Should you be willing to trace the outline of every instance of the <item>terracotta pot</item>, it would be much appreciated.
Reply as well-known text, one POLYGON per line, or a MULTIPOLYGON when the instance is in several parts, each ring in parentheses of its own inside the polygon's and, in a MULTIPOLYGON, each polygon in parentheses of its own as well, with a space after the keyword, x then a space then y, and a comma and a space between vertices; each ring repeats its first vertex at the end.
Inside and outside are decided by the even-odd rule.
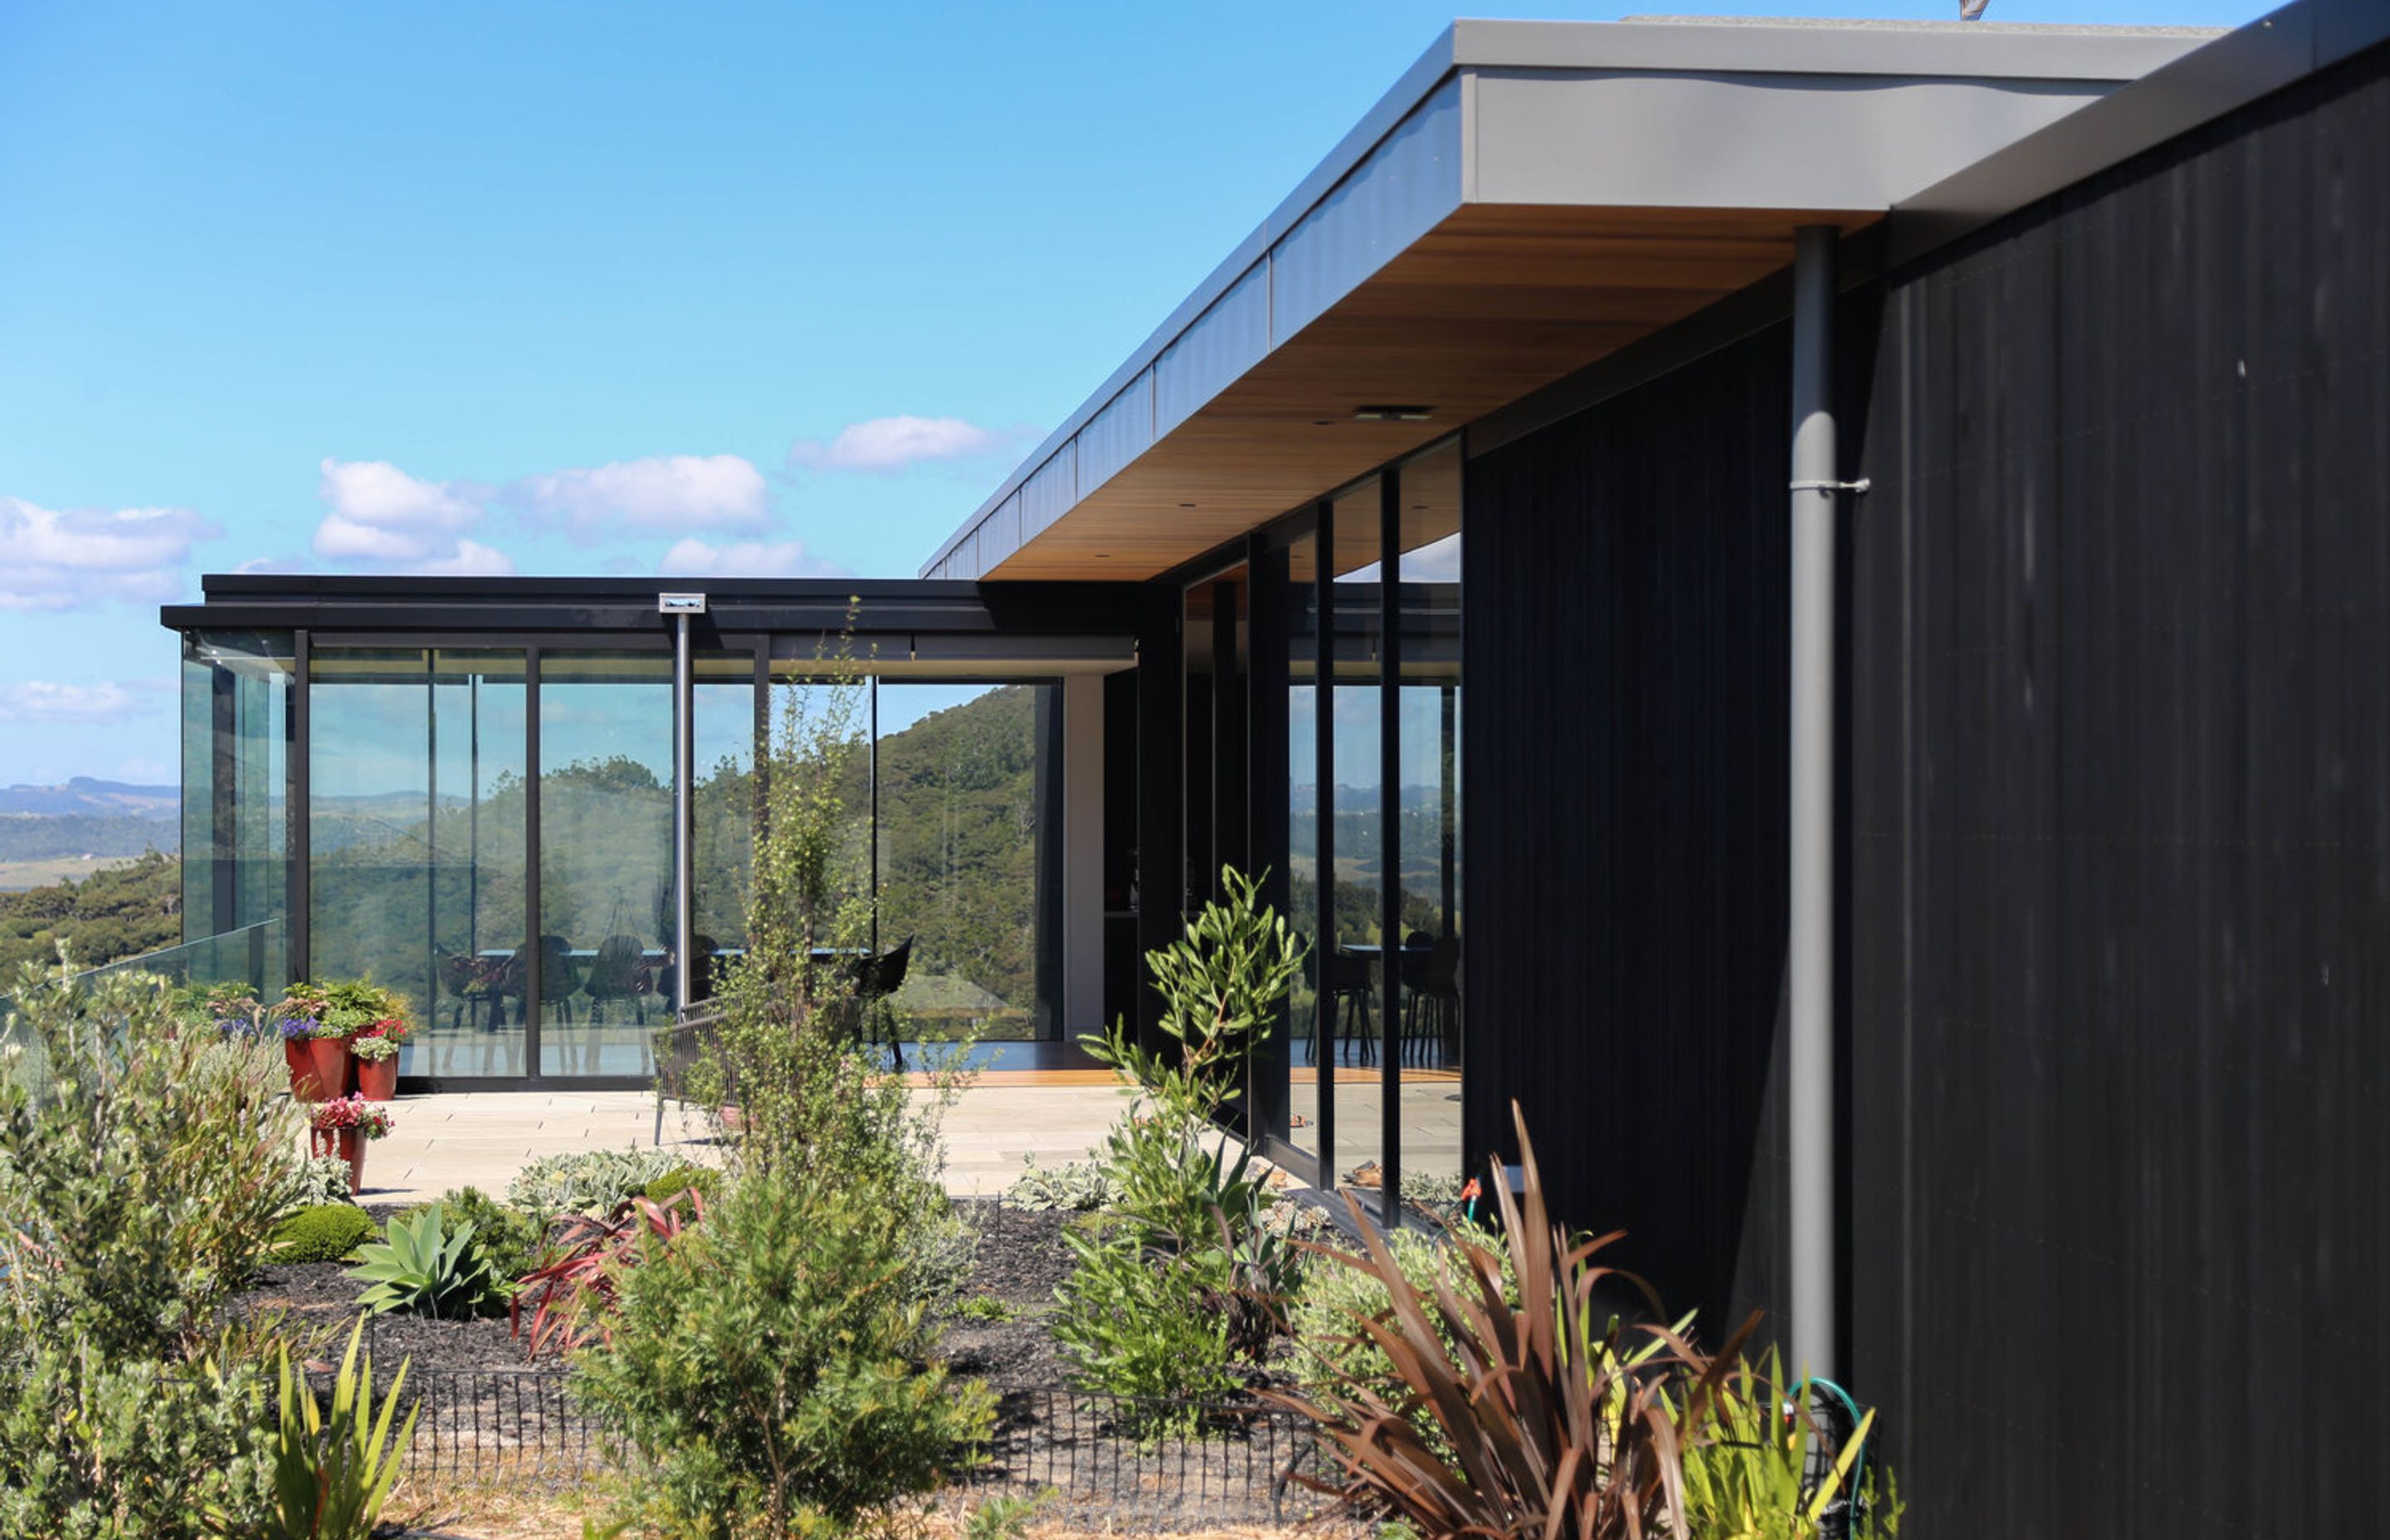
POLYGON ((312 1087, 312 1062, 306 1039, 285 1038, 284 1046, 291 1092, 295 1097, 303 1100, 317 1099, 308 1093, 312 1087))
POLYGON ((393 1055, 376 1060, 355 1059, 356 1084, 360 1094, 370 1101, 387 1101, 394 1099, 397 1076, 397 1057, 393 1055))
POLYGON ((351 1059, 345 1040, 334 1038, 312 1038, 307 1041, 311 1069, 309 1074, 314 1092, 303 1099, 319 1101, 336 1098, 348 1094, 351 1059))

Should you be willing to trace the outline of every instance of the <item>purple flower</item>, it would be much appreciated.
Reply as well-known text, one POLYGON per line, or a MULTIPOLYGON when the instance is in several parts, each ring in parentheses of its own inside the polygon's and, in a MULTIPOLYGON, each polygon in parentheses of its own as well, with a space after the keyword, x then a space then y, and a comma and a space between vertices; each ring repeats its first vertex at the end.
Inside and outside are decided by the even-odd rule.
POLYGON ((284 1040, 295 1040, 308 1038, 315 1032, 315 1023, 304 1017, 282 1017, 275 1023, 284 1040))

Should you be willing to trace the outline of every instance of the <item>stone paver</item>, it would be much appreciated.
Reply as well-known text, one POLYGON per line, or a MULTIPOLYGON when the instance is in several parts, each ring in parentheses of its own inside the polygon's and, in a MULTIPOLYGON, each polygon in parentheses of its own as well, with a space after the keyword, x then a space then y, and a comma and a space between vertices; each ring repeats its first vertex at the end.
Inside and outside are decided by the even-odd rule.
MULTIPOLYGON (((655 1101, 649 1093, 636 1091, 460 1092, 407 1097, 391 1104, 395 1126, 389 1136, 367 1147, 365 1201, 400 1203, 427 1200, 455 1187, 473 1186, 498 1197, 520 1167, 541 1155, 598 1148, 648 1148, 655 1132, 655 1101)), ((1044 1165, 1084 1157, 1121 1110, 1122 1097, 1110 1086, 979 1086, 962 1093, 944 1117, 948 1190, 957 1195, 990 1195, 1010 1184, 1033 1152, 1044 1165)), ((700 1114, 667 1103, 662 1143, 700 1163, 719 1163, 720 1150, 710 1141, 700 1114)))

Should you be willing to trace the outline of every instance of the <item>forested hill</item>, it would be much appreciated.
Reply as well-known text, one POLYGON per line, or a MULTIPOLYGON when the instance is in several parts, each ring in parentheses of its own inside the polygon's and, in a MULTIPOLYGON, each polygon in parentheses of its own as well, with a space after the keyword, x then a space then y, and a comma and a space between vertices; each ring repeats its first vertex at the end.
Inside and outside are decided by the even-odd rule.
POLYGON ((181 940, 180 862, 176 856, 152 851, 130 864, 100 870, 82 879, 0 895, 0 968, 10 972, 24 960, 54 961, 58 941, 68 941, 75 966, 90 967, 177 944, 181 940))

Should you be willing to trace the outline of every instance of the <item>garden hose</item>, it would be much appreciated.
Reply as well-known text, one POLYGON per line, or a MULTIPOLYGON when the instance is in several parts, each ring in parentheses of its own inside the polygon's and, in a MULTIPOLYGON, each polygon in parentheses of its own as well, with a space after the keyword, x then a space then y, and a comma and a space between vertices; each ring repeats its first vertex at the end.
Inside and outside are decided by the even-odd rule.
MULTIPOLYGON (((1854 1398, 1835 1381, 1812 1376, 1805 1383, 1813 1390, 1822 1390, 1839 1402, 1849 1418, 1849 1426, 1856 1438, 1861 1422, 1861 1412, 1854 1398)), ((1866 1439, 1860 1437, 1858 1450, 1854 1461, 1846 1489, 1848 1506, 1856 1512, 1864 1481, 1867 1457, 1866 1439)))

